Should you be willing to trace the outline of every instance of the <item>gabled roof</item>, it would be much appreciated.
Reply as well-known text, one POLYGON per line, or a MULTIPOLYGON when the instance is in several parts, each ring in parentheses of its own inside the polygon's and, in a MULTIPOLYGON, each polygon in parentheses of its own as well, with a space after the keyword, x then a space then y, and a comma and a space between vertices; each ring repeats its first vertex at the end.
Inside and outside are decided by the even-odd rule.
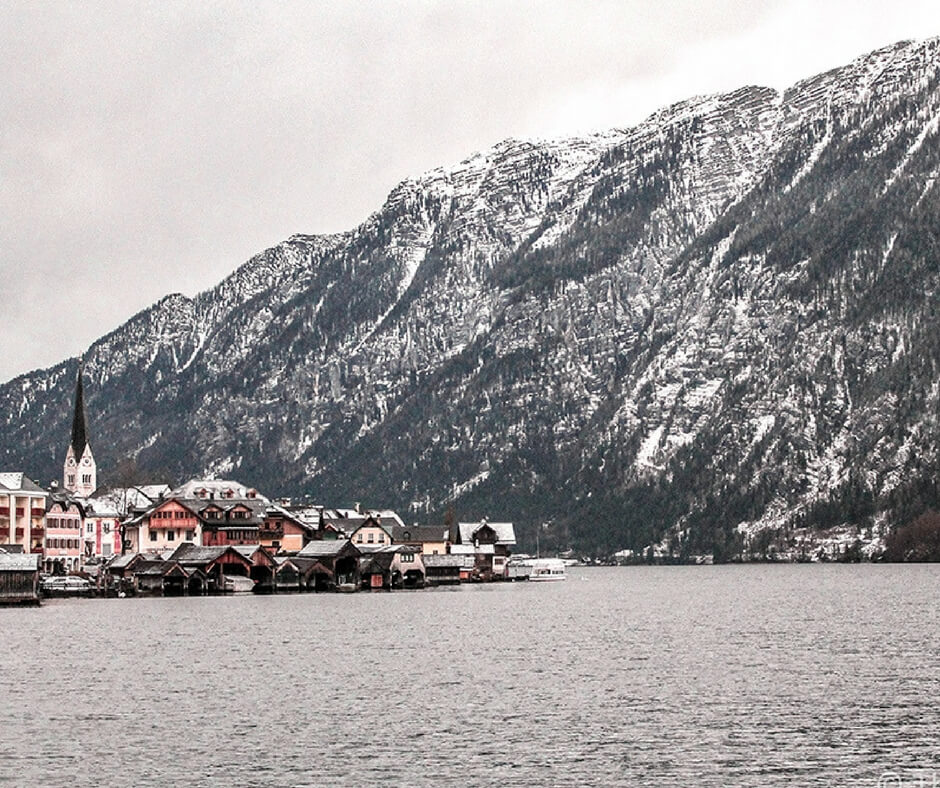
POLYGON ((289 556, 280 556, 275 558, 278 567, 276 571, 280 572, 282 567, 287 566, 292 566, 302 576, 307 577, 314 573, 325 574, 332 577, 334 573, 327 567, 318 560, 311 557, 289 556))
POLYGON ((230 548, 227 546, 198 546, 188 542, 180 545, 176 548, 170 557, 173 560, 180 562, 183 566, 194 565, 198 565, 210 563, 218 558, 230 548))
POLYGON ((57 504, 62 507, 63 512, 67 512, 70 506, 75 506, 82 517, 86 517, 88 506, 88 501, 77 497, 67 490, 60 490, 49 494, 47 504, 47 511, 57 504))
POLYGON ((324 510, 323 521, 324 527, 329 527, 338 532, 350 536, 368 517, 354 512, 348 515, 339 513, 337 510, 324 510))
POLYGON ((193 506, 191 502, 175 497, 170 497, 159 500, 142 512, 127 520, 127 524, 138 524, 149 518, 156 511, 169 503, 176 503, 188 511, 194 516, 199 518, 199 510, 193 506))
POLYGON ((253 545, 232 545, 229 547, 250 561, 254 561, 255 556, 260 553, 266 561, 270 561, 273 565, 274 561, 273 555, 260 544, 253 545))
POLYGON ((271 506, 270 502, 260 497, 253 499, 242 498, 222 499, 208 499, 194 498, 180 499, 187 507, 196 512, 205 523, 214 527, 256 527, 262 522, 271 506), (225 513, 227 517, 224 521, 208 517, 204 514, 210 509, 215 509, 225 513), (250 517, 229 519, 228 515, 236 509, 241 510, 246 510, 250 513, 250 517))
POLYGON ((265 517, 279 517, 283 519, 289 520, 299 526, 306 532, 310 534, 317 529, 317 522, 310 523, 295 514, 281 505, 269 503, 266 508, 265 517))
POLYGON ((350 540, 315 540, 310 542, 301 549, 298 553, 298 557, 329 558, 333 558, 339 555, 345 550, 350 550, 357 555, 359 552, 358 548, 352 544, 350 540))
POLYGON ((370 515, 363 520, 349 535, 351 537, 360 530, 364 528, 379 528, 387 534, 390 540, 392 539, 392 528, 397 524, 393 521, 383 522, 381 518, 370 515))
POLYGON ((474 540, 474 534, 480 529, 485 526, 492 528, 496 535, 496 544, 515 545, 516 541, 513 523, 509 522, 489 522, 485 520, 473 523, 459 523, 459 532, 461 543, 466 544, 472 544, 474 540))
POLYGON ((323 526, 328 526, 349 536, 365 523, 370 518, 390 534, 390 529, 395 526, 404 526, 403 522, 397 513, 392 510, 372 510, 364 512, 359 512, 353 509, 331 509, 323 508, 322 513, 323 526))

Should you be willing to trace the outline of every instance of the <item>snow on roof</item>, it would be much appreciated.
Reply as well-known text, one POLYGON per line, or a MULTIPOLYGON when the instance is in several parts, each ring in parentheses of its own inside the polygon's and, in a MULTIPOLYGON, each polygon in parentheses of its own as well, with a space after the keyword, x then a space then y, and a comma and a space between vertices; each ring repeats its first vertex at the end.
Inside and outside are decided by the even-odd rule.
POLYGON ((0 489, 13 492, 21 492, 38 493, 43 495, 47 495, 46 491, 28 477, 22 472, 0 472, 0 489))
POLYGON ((0 572, 11 572, 34 571, 38 570, 40 555, 35 553, 12 553, 0 552, 0 572))
POLYGON ((96 496, 97 499, 110 501, 111 505, 119 512, 137 509, 147 509, 160 499, 161 495, 168 493, 170 489, 168 485, 144 485, 146 486, 120 487, 112 488, 96 496))
POLYGON ((423 556, 423 562, 427 568, 464 567, 466 563, 464 556, 459 554, 432 554, 423 556))
POLYGON ((91 513, 99 517, 116 517, 120 516, 118 509, 113 500, 108 497, 98 497, 85 499, 86 513, 91 513))
POLYGON ((509 522, 489 522, 485 520, 473 523, 459 523, 459 527, 461 542, 466 544, 474 542, 474 533, 484 526, 488 526, 493 529, 496 535, 496 544, 514 545, 516 542, 513 523, 509 522))
POLYGON ((253 488, 247 487, 239 482, 232 480, 208 479, 193 479, 170 491, 169 497, 184 498, 219 498, 224 499, 228 498, 243 499, 248 497, 249 491, 253 492, 258 500, 268 501, 268 499, 261 495, 253 488))
POLYGON ((298 552, 298 556, 305 557, 330 557, 335 556, 345 547, 351 544, 350 540, 319 540, 311 541, 298 552))
POLYGON ((141 485, 132 489, 135 489, 152 500, 155 500, 162 495, 167 494, 172 490, 168 484, 154 484, 152 485, 141 485))

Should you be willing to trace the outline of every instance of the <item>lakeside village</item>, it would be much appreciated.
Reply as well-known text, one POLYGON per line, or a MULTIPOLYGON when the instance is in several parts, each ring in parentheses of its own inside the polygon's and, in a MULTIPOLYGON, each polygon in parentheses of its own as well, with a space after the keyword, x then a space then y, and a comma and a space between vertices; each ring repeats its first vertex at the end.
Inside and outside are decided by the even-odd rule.
POLYGON ((172 490, 167 484, 104 489, 97 488, 97 466, 87 437, 81 369, 77 378, 71 436, 63 468, 63 484, 44 489, 22 472, 0 472, 0 603, 37 604, 41 595, 196 595, 246 591, 275 593, 313 591, 416 588, 441 584, 529 579, 530 573, 563 576, 563 569, 548 563, 509 560, 516 541, 513 523, 480 521, 437 525, 408 525, 394 512, 292 505, 289 501, 274 501, 235 480, 194 479, 172 490))

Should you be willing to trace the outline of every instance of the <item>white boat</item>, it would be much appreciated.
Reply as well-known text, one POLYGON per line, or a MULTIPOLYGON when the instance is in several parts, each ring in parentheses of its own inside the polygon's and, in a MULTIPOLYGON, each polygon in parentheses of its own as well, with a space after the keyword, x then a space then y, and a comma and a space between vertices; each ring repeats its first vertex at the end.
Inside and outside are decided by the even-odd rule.
POLYGON ((530 568, 529 581, 533 582, 538 581, 562 581, 567 579, 566 566, 563 560, 559 559, 533 559, 528 562, 530 568))

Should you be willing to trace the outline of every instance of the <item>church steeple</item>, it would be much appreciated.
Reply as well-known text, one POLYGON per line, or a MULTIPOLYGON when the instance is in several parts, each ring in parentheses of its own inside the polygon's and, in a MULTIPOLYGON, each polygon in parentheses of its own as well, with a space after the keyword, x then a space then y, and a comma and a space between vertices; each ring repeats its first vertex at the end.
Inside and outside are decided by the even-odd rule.
POLYGON ((90 497, 97 487, 97 473, 96 464, 88 441, 83 389, 83 368, 81 363, 77 375, 71 437, 63 469, 63 485, 65 489, 81 497, 90 497))
POLYGON ((87 438, 85 412, 83 398, 82 366, 80 365, 78 370, 75 393, 74 408, 71 435, 71 446, 77 459, 81 457, 87 444, 87 438))

